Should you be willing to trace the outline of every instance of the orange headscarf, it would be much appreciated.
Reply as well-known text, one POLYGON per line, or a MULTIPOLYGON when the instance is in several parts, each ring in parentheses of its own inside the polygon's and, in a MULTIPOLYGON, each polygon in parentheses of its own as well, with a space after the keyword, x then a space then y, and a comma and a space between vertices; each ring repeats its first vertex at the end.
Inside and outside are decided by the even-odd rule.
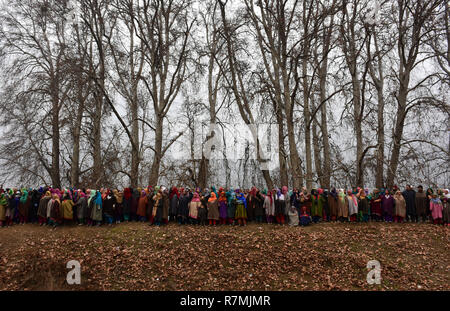
POLYGON ((208 202, 212 202, 216 201, 217 197, 216 199, 216 194, 213 192, 211 192, 211 195, 209 199, 208 198, 208 202))

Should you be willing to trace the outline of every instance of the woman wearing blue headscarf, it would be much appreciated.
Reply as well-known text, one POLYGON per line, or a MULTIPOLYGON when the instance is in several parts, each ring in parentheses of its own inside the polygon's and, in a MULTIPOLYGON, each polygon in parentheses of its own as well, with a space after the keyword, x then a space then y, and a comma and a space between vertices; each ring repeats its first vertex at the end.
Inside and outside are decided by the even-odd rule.
POLYGON ((247 202, 245 197, 243 193, 238 189, 236 191, 236 212, 235 217, 239 224, 240 225, 246 225, 247 215, 247 202))

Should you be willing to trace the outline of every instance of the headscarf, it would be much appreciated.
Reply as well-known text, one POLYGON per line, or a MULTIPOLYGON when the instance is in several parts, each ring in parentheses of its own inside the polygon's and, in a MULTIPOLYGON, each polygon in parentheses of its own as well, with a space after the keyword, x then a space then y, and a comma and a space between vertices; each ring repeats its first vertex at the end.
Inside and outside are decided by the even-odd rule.
POLYGON ((222 190, 223 191, 219 192, 219 202, 225 202, 225 203, 227 202, 226 193, 222 190))
POLYGON ((28 191, 26 189, 22 189, 22 195, 20 199, 20 202, 24 204, 25 203, 26 203, 28 196, 28 191))
POLYGON ((90 204, 91 201, 95 196, 97 192, 96 190, 90 190, 90 196, 88 200, 88 204, 90 204))
POLYGON ((117 203, 120 204, 123 202, 123 194, 116 189, 114 189, 113 192, 114 195, 117 203))
POLYGON ((0 196, 0 205, 5 206, 8 204, 8 199, 7 201, 6 197, 4 193, 1 193, 0 196))
POLYGON ((176 195, 177 195, 178 199, 180 196, 180 195, 178 191, 177 187, 173 186, 175 187, 172 187, 172 188, 169 196, 171 200, 173 196, 176 195))
POLYGON ((344 200, 345 198, 345 194, 343 190, 344 189, 340 189, 338 195, 338 196, 340 200, 344 200))
POLYGON ((211 192, 211 195, 209 199, 208 198, 208 202, 213 202, 217 200, 217 198, 215 192, 211 192))
POLYGON ((245 207, 247 210, 247 202, 245 197, 243 193, 239 191, 236 195, 236 199, 242 202, 242 204, 243 202, 245 207))
POLYGON ((337 194, 336 188, 332 188, 331 192, 330 193, 331 196, 335 199, 337 199, 338 192, 337 194))
POLYGON ((125 200, 129 200, 131 198, 132 194, 131 189, 129 188, 125 188, 124 191, 124 195, 123 195, 125 199, 125 200))
POLYGON ((200 200, 200 198, 198 192, 194 192, 192 202, 199 202, 200 200))
POLYGON ((447 199, 450 199, 450 194, 449 189, 444 189, 444 195, 447 199), (448 193, 445 194, 446 191, 448 193))
POLYGON ((218 194, 216 190, 215 186, 212 186, 211 188, 213 193, 214 192, 216 196, 217 198, 218 196, 218 194))
POLYGON ((99 194, 101 193, 97 192, 96 195, 95 200, 95 204, 99 206, 101 209, 102 205, 102 195, 99 194))
POLYGON ((394 196, 394 199, 400 201, 405 202, 405 200, 403 196, 400 191, 401 190, 397 190, 397 191, 394 196))

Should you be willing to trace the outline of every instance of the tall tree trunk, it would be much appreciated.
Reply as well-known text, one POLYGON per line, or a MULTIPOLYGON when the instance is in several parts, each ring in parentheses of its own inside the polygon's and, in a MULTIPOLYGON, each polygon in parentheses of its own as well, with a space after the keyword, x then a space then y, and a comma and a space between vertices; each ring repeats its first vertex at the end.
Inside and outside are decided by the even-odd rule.
POLYGON ((401 141, 403 134, 404 125, 406 117, 406 109, 407 99, 409 80, 409 71, 405 71, 405 72, 401 69, 399 77, 400 77, 400 84, 398 96, 398 108, 397 112, 396 119, 393 136, 393 146, 388 170, 387 175, 386 185, 389 189, 393 187, 395 178, 398 166, 401 146, 401 141))
POLYGON ((138 148, 139 144, 139 135, 138 112, 138 108, 137 87, 137 81, 133 90, 133 100, 130 106, 132 121, 132 129, 131 133, 133 142, 132 145, 131 160, 130 183, 131 187, 134 188, 138 186, 139 176, 139 165, 140 161, 139 152, 140 152, 138 148))
POLYGON ((149 185, 156 186, 158 182, 159 178, 159 174, 160 166, 162 155, 162 151, 163 129, 163 117, 162 119, 158 113, 155 117, 155 143, 154 148, 155 152, 150 173, 149 180, 149 185))
POLYGON ((51 177, 52 183, 52 187, 57 188, 61 188, 60 173, 60 136, 59 113, 59 101, 54 101, 52 108, 52 172, 51 177))
POLYGON ((307 61, 305 58, 302 62, 302 73, 303 79, 302 77, 303 93, 303 111, 305 126, 305 146, 306 168, 306 188, 311 191, 312 188, 313 177, 312 162, 311 137, 311 114, 309 102, 310 98, 309 91, 309 84, 307 78, 307 61))
POLYGON ((315 166, 318 177, 319 182, 321 187, 324 187, 323 173, 322 168, 322 162, 321 158, 320 145, 319 136, 317 132, 318 124, 318 123, 315 117, 312 123, 313 144, 315 166))
POLYGON ((71 166, 71 186, 75 188, 79 188, 80 186, 79 182, 80 172, 79 162, 80 160, 80 134, 83 114, 84 108, 82 91, 80 87, 78 91, 79 93, 78 97, 79 105, 76 114, 76 119, 74 128, 73 139, 72 157, 71 166))

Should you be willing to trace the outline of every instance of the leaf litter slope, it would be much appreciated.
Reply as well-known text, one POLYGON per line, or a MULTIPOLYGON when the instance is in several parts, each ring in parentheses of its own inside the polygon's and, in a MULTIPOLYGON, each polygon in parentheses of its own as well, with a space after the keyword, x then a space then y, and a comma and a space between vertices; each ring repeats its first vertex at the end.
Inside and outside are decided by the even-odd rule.
POLYGON ((450 256, 449 245, 450 229, 429 224, 387 224, 383 223, 355 224, 325 223, 304 228, 284 226, 252 224, 246 227, 232 227, 228 226, 208 227, 170 225, 166 227, 150 227, 141 223, 128 223, 109 227, 61 227, 53 231, 48 228, 34 225, 16 226, 0 229, 0 289, 5 290, 422 290, 450 290, 450 256), (65 278, 69 270, 66 265, 69 260, 78 260, 81 265, 81 285, 68 285, 65 278), (369 285, 366 280, 368 260, 380 261, 382 281, 380 285, 369 285))

